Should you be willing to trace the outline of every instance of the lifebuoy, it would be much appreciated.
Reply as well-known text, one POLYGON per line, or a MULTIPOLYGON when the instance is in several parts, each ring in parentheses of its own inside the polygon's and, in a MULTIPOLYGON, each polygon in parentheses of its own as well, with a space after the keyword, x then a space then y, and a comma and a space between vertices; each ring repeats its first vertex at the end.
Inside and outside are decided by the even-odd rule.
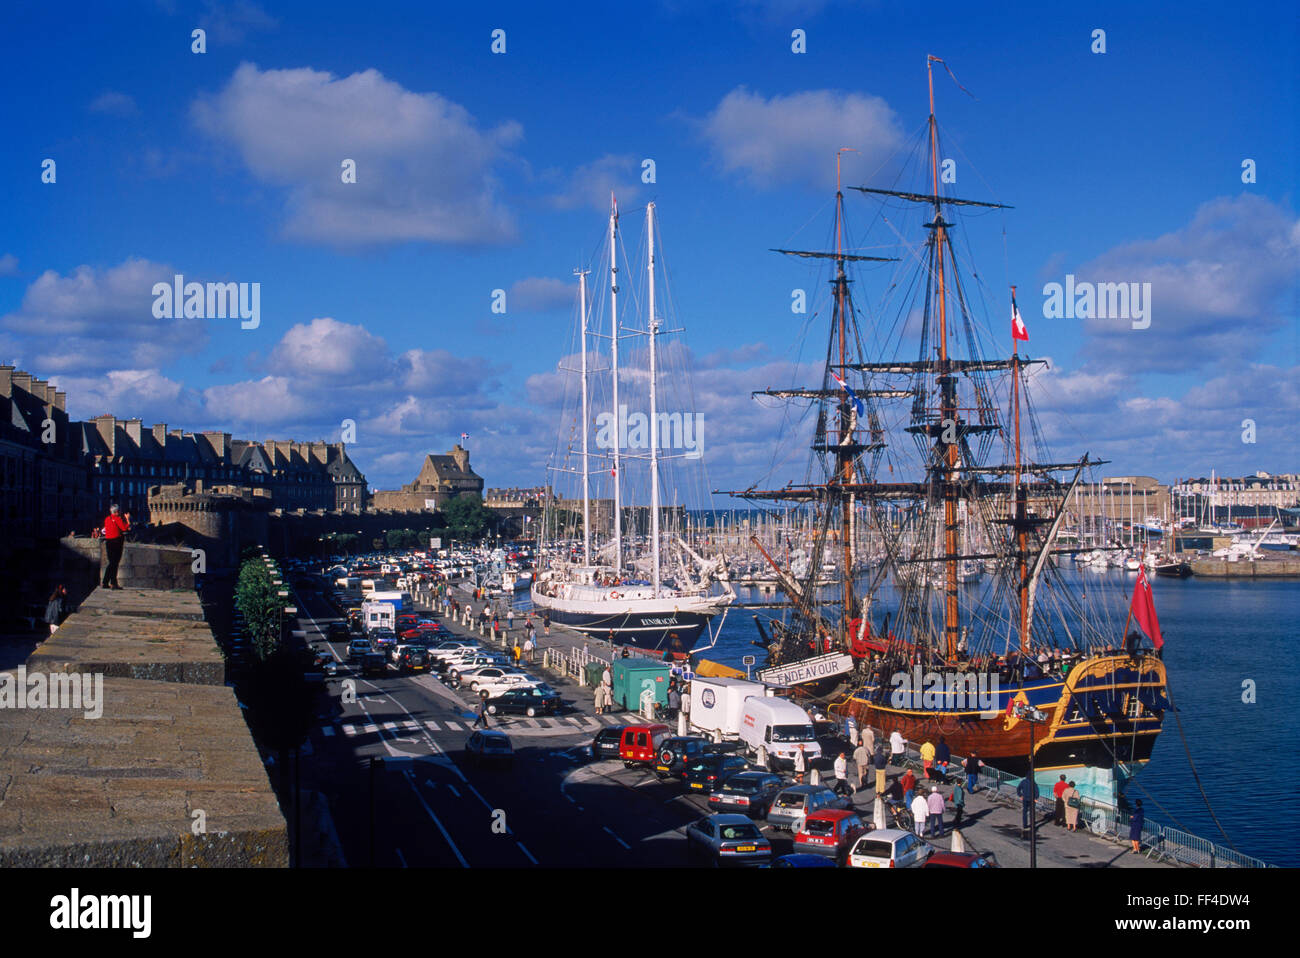
POLYGON ((610 599, 622 599, 622 594, 617 592, 610 592, 610 599))

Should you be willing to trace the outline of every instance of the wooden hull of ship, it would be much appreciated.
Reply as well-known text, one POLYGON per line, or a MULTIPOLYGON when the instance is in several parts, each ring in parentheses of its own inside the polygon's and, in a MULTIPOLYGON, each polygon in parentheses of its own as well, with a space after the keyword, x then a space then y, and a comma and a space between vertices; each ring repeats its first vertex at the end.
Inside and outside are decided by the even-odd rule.
POLYGON ((1163 711, 1141 708, 1136 716, 1128 715, 1128 697, 1140 688, 1160 702, 1163 698, 1165 675, 1163 662, 1149 654, 1136 662, 1125 655, 1107 655, 1084 661, 1064 679, 1038 679, 999 689, 996 709, 977 711, 893 707, 887 699, 877 702, 858 692, 830 707, 833 713, 884 732, 886 738, 897 729, 905 740, 917 743, 944 738, 955 756, 965 757, 973 751, 988 765, 1016 777, 1028 773, 1031 736, 1036 771, 1089 767, 1112 768, 1121 763, 1129 776, 1149 759, 1162 725, 1163 711), (1027 701, 1045 714, 1046 720, 1033 725, 1005 715, 1009 700, 1027 701), (1096 709, 1080 708, 1080 699, 1100 693, 1121 706, 1115 713, 1097 714, 1096 709))

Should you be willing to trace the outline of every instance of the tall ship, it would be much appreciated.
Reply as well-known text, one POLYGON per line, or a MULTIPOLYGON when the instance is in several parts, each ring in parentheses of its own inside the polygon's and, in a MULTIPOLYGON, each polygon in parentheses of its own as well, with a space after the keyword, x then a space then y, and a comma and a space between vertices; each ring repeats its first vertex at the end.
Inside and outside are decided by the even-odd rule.
POLYGON ((725 492, 757 504, 780 503, 808 510, 817 531, 811 567, 798 573, 763 551, 789 606, 781 618, 759 626, 769 663, 758 675, 790 686, 825 711, 918 743, 943 737, 955 755, 970 755, 1013 775, 1041 774, 1046 782, 1067 771, 1087 797, 1112 803, 1150 756, 1168 706, 1159 632, 1145 574, 1138 574, 1147 605, 1128 604, 1123 591, 1083 580, 1064 557, 1082 551, 1057 542, 1073 491, 1103 459, 1053 457, 1047 450, 1029 389, 1044 363, 1020 352, 1029 337, 1010 286, 1011 350, 990 347, 987 329, 1001 326, 975 314, 983 280, 968 264, 969 242, 958 231, 958 219, 1008 206, 951 196, 939 174, 942 155, 934 109, 933 67, 942 60, 928 58, 930 114, 907 171, 924 176, 921 192, 872 186, 853 187, 877 212, 873 221, 889 228, 900 257, 862 256, 848 234, 838 153, 832 248, 775 250, 832 268, 822 380, 809 386, 764 390, 754 396, 802 406, 812 432, 806 482, 725 492), (882 286, 881 307, 868 310, 855 301, 851 269, 894 274, 882 286), (837 581, 831 589, 820 584, 827 555, 836 555, 837 581), (854 575, 854 554, 882 554, 884 560, 854 575), (911 217, 924 232, 914 244, 898 227, 911 217))
MULTIPOLYGON (((646 207, 644 323, 619 313, 619 213, 612 196, 608 230, 607 325, 591 322, 595 303, 588 303, 587 269, 578 272, 578 348, 565 359, 578 361, 576 366, 560 365, 577 382, 576 403, 566 405, 564 426, 550 472, 558 485, 577 484, 580 491, 571 498, 549 500, 543 522, 545 557, 529 590, 534 609, 591 638, 656 653, 687 654, 705 638, 717 638, 711 624, 736 599, 723 554, 709 557, 689 537, 678 496, 690 494, 674 478, 692 470, 698 474, 699 490, 703 492, 703 429, 695 412, 663 408, 665 367, 686 362, 685 348, 665 348, 661 339, 682 329, 666 329, 657 305, 656 216, 653 202, 646 207), (620 363, 620 343, 633 337, 641 346, 636 364, 620 363), (643 492, 644 506, 631 505, 629 499, 636 490, 643 492), (588 349, 592 339, 608 348, 588 349)), ((676 394, 690 407, 689 369, 677 369, 676 394)))

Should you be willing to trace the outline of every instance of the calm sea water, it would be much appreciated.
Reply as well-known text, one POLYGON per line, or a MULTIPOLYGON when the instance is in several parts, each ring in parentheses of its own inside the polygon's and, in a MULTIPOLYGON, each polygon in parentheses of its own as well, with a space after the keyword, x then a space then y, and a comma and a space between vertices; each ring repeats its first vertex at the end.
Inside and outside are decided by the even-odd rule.
MULTIPOLYGON (((1300 766, 1300 662, 1296 650, 1296 614, 1300 604, 1300 580, 1226 581, 1194 578, 1183 580, 1153 578, 1153 592, 1166 645, 1165 654, 1171 699, 1178 707, 1186 749, 1173 716, 1168 714, 1150 762, 1128 789, 1129 799, 1142 797, 1149 819, 1228 845, 1215 823, 1193 776, 1192 766, 1229 841, 1240 851, 1277 865, 1300 866, 1300 780, 1292 781, 1288 769, 1300 766), (1245 683, 1254 683, 1254 702, 1243 701, 1245 683)), ((753 654, 761 667, 765 650, 750 644, 759 637, 749 609, 736 608, 727 616, 718 644, 705 656, 741 669, 743 656, 753 654)), ((1076 578, 1085 588, 1131 591, 1135 573, 1068 570, 1063 575, 1076 578)))

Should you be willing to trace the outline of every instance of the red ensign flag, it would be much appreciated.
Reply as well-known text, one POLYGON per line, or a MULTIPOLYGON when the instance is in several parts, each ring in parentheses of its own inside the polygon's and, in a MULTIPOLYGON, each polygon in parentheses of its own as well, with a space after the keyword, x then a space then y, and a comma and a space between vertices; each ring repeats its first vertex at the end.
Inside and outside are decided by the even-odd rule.
POLYGON ((1132 615, 1142 632, 1151 639, 1156 649, 1163 647, 1163 641, 1155 609, 1150 586, 1145 574, 1145 569, 1140 567, 1131 604, 1132 615))

